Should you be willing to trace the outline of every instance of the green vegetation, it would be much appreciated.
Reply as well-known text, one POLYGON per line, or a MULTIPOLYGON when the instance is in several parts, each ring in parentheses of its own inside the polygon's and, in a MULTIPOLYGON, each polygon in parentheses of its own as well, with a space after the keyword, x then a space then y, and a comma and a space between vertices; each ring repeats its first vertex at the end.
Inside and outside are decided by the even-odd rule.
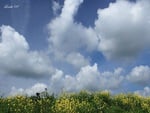
POLYGON ((57 97, 56 97, 52 95, 47 95, 47 97, 43 98, 31 97, 19 96, 3 98, 0 98, 0 113, 150 113, 150 98, 148 97, 143 97, 138 95, 132 94, 127 94, 111 95, 107 92, 99 92, 91 93, 83 91, 79 92, 81 93, 69 94, 65 93, 57 97))

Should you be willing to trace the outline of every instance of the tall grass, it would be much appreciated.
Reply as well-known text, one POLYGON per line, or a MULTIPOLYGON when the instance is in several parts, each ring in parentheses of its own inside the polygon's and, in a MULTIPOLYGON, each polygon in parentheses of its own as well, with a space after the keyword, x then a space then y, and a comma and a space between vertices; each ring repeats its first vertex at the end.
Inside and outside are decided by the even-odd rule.
POLYGON ((84 91, 79 92, 81 93, 76 93, 72 94, 64 93, 60 96, 48 95, 46 97, 42 98, 38 98, 34 96, 30 97, 20 96, 1 98, 0 99, 0 113, 150 113, 150 98, 148 97, 143 97, 138 95, 132 94, 127 94, 111 95, 110 93, 106 92, 99 92, 91 93, 84 91))

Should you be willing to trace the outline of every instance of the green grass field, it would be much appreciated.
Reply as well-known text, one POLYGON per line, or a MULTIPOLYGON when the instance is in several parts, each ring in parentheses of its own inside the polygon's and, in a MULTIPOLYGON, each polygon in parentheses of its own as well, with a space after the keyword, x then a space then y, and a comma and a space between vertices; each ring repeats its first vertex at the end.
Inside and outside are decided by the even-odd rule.
POLYGON ((56 96, 50 95, 44 98, 31 97, 19 96, 3 98, 0 98, 0 113, 150 113, 150 97, 143 97, 138 95, 132 94, 125 94, 111 95, 110 93, 106 92, 99 92, 91 93, 83 91, 79 93, 70 94, 64 93, 60 96, 56 96))

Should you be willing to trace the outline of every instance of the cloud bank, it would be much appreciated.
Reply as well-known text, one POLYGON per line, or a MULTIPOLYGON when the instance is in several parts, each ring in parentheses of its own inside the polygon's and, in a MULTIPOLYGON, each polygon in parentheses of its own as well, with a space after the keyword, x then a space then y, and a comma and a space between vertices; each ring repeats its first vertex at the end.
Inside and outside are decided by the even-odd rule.
POLYGON ((143 90, 139 90, 135 91, 135 94, 138 94, 144 96, 150 96, 150 88, 148 87, 144 87, 144 89, 143 90))
POLYGON ((16 87, 12 87, 11 89, 11 93, 10 91, 9 95, 14 96, 19 95, 23 95, 32 96, 36 94, 37 92, 40 93, 46 90, 44 89, 47 88, 47 85, 42 83, 37 83, 30 88, 25 89, 21 88, 17 89, 16 87))
POLYGON ((142 66, 137 66, 133 68, 129 74, 128 73, 127 79, 132 82, 144 85, 148 85, 149 84, 150 86, 150 67, 149 66, 145 66, 141 65, 142 66))
POLYGON ((146 0, 139 0, 134 3, 126 0, 120 0, 113 3, 111 3, 108 8, 102 9, 100 9, 96 12, 98 13, 98 18, 95 22, 95 27, 96 31, 100 36, 100 41, 98 49, 109 59, 117 59, 126 60, 131 59, 138 55, 142 50, 149 46, 150 42, 150 15, 149 11, 150 9, 150 1, 146 0))
POLYGON ((80 6, 83 2, 83 0, 65 0, 64 6, 63 6, 61 14, 59 15, 49 23, 48 27, 50 32, 50 37, 49 39, 50 47, 53 48, 53 52, 55 53, 59 52, 58 56, 64 55, 60 54, 61 52, 67 54, 68 54, 72 51, 76 51, 81 52, 81 49, 85 51, 97 51, 97 50, 103 53, 108 59, 112 59, 129 60, 134 58, 139 54, 146 48, 149 47, 150 41, 150 37, 149 39, 150 33, 149 34, 150 26, 150 16, 149 12, 150 8, 150 2, 147 0, 140 0, 136 2, 124 1, 117 1, 114 3, 110 3, 108 8, 102 9, 98 9, 97 13, 98 17, 99 18, 95 20, 95 25, 92 29, 92 27, 87 28, 80 23, 75 22, 74 17, 76 14, 80 6))
POLYGON ((64 71, 58 70, 57 70, 55 74, 51 76, 51 77, 49 80, 49 84, 47 85, 42 83, 40 84, 38 83, 34 85, 30 88, 25 89, 12 87, 10 94, 11 95, 16 95, 21 94, 19 95, 25 94, 29 95, 34 95, 37 93, 35 92, 40 92, 44 91, 45 88, 48 88, 49 92, 53 93, 58 94, 64 91, 69 92, 77 92, 81 90, 97 91, 98 90, 111 90, 116 89, 120 87, 122 82, 124 78, 122 74, 122 71, 124 71, 120 68, 114 70, 114 72, 107 71, 105 72, 99 72, 98 69, 97 64, 95 64, 92 66, 88 65, 84 67, 82 67, 80 71, 75 75, 67 75, 62 72, 64 71))
POLYGON ((17 32, 12 27, 3 25, 3 26, 0 27, 1 33, 0 40, 1 38, 0 47, 0 71, 4 74, 12 75, 20 77, 34 77, 34 78, 46 75, 49 75, 54 71, 51 65, 49 58, 45 55, 37 51, 30 51, 29 45, 28 44, 24 37, 17 32))
POLYGON ((65 91, 70 92, 74 91, 87 90, 92 91, 108 89, 109 90, 118 88, 121 85, 122 81, 124 78, 122 74, 122 71, 124 71, 120 68, 114 70, 114 72, 104 71, 106 72, 100 72, 98 69, 97 64, 95 64, 92 66, 88 65, 84 67, 81 68, 79 72, 75 75, 74 76, 69 75, 65 75, 61 70, 57 70, 56 74, 54 74, 50 80, 50 90, 56 93, 59 93, 61 91, 65 91))

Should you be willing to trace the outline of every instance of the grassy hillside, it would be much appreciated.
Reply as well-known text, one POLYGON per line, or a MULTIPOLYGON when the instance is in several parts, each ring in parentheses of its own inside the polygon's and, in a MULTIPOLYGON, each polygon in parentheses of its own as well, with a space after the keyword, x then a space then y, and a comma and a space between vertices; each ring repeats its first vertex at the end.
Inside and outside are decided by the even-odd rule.
POLYGON ((34 97, 36 96, 31 97, 19 96, 3 98, 0 98, 0 113, 150 113, 150 98, 148 97, 142 97, 138 95, 130 94, 121 94, 113 96, 111 95, 107 92, 100 92, 90 93, 83 91, 82 92, 73 94, 63 94, 59 96, 56 97, 52 95, 50 95, 44 98, 34 97))

